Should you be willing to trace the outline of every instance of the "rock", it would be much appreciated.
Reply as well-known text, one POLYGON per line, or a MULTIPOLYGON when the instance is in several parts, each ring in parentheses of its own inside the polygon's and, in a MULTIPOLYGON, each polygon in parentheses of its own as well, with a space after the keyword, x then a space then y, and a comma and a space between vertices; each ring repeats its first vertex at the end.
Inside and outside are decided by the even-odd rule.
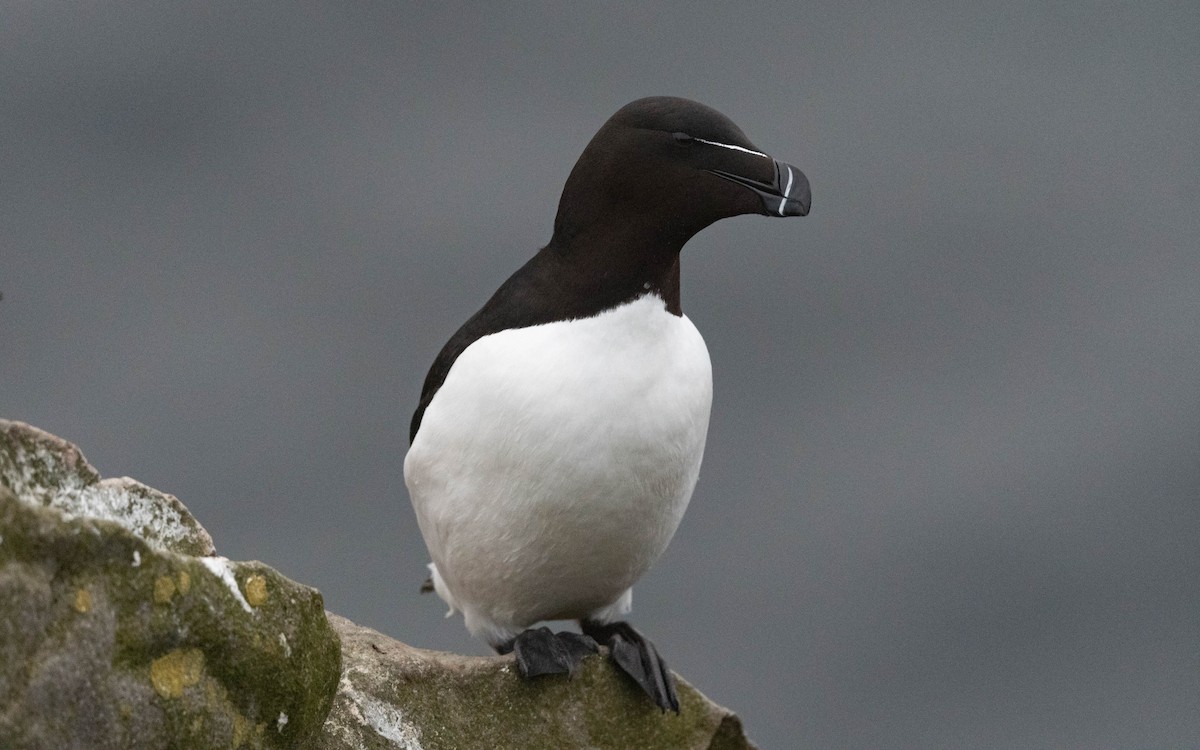
POLYGON ((730 711, 711 702, 680 678, 681 715, 660 713, 637 687, 601 656, 587 658, 579 674, 572 680, 556 676, 539 678, 531 683, 518 678, 513 657, 470 657, 417 649, 330 613, 329 617, 343 644, 343 670, 337 696, 321 737, 313 745, 313 750, 358 750, 362 748, 425 750, 483 748, 561 749, 574 748, 735 750, 753 747, 744 736, 740 720, 730 711))
POLYGON ((517 677, 513 657, 468 657, 417 649, 324 611, 321 595, 258 562, 237 563, 215 556, 211 538, 179 500, 127 478, 103 480, 75 446, 29 425, 0 420, 0 750, 256 748, 318 750, 422 750, 488 748, 639 748, 708 748, 719 750, 750 748, 738 718, 679 679, 680 715, 660 713, 635 685, 600 656, 588 658, 576 678, 542 677, 530 683, 517 677))
POLYGON ((9 487, 18 498, 28 502, 56 508, 69 518, 88 517, 112 521, 124 527, 154 547, 192 555, 213 555, 215 551, 211 537, 177 498, 153 489, 127 477, 101 480, 99 473, 88 463, 77 447, 55 436, 23 423, 0 419, 0 484, 9 487))
POLYGON ((209 536, 176 499, 129 480, 103 481, 74 446, 21 423, 0 422, 0 748, 292 748, 305 746, 322 729, 340 675, 340 646, 324 614, 321 595, 258 562, 240 563, 183 552, 213 549, 209 536))

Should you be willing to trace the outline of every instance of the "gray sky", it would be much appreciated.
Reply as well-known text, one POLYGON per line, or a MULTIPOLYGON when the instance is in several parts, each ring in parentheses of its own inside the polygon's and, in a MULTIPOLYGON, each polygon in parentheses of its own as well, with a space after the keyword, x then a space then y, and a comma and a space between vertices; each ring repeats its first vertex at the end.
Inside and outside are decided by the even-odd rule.
POLYGON ((260 559, 323 591, 328 608, 415 645, 484 654, 434 598, 416 595, 427 560, 400 475, 409 419, 426 370, 443 341, 549 234, 561 185, 587 139, 618 106, 646 94, 686 95, 725 111, 763 149, 804 169, 814 188, 812 215, 783 222, 745 216, 713 226, 685 248, 683 305, 711 348, 716 394, 705 465, 690 510, 666 555, 636 589, 633 618, 688 680, 744 716, 750 735, 765 747, 936 748, 1192 747, 1200 743, 1200 291, 1200 4, 937 4, 702 6, 691 4, 518 5, 221 3, 173 4, 3 2, 0 31, 0 415, 28 421, 78 443, 104 476, 128 474, 184 500, 231 559, 260 559))

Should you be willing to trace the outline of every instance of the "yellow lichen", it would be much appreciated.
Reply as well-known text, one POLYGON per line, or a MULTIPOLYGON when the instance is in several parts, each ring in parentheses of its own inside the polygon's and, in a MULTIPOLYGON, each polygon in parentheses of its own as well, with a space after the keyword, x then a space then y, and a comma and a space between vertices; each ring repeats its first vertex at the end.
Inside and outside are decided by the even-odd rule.
POLYGON ((244 591, 247 602, 254 607, 258 607, 265 603, 268 597, 266 581, 264 577, 260 575, 252 575, 247 578, 244 587, 244 591))
POLYGON ((161 604, 169 603, 176 591, 176 585, 173 579, 168 576, 160 576, 155 580, 153 597, 155 602, 161 604))
POLYGON ((190 575, 185 571, 180 571, 178 585, 178 589, 181 594, 187 594, 190 588, 190 575))
POLYGON ((185 688, 195 684, 201 679, 204 669, 204 657, 200 649, 177 649, 151 662, 150 671, 150 680, 157 693, 164 698, 177 698, 181 696, 185 688))
POLYGON ((232 718, 232 743, 233 747, 239 747, 243 745, 250 731, 250 722, 238 712, 234 712, 232 718))
POLYGON ((78 589, 75 594, 73 606, 75 610, 80 613, 88 613, 92 607, 92 598, 90 592, 85 589, 78 589))

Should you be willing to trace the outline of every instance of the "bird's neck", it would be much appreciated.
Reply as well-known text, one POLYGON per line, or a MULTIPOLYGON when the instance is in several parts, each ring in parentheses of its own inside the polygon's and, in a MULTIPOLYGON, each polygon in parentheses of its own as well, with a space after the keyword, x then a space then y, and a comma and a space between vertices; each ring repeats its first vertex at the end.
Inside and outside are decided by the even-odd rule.
POLYGON ((595 224, 570 236, 557 231, 546 249, 554 254, 560 262, 571 264, 580 271, 575 277, 588 280, 602 296, 626 301, 651 293, 661 297, 672 314, 681 315, 680 290, 680 251, 686 238, 681 240, 668 234, 643 232, 634 222, 624 226, 616 224, 608 226, 595 224))

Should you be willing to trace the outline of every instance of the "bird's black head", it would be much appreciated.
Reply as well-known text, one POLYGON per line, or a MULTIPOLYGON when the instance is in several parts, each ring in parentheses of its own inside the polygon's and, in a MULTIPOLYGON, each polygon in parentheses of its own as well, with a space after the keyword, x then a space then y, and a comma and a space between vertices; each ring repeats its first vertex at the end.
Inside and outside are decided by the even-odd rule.
POLYGON ((755 146, 729 118, 702 104, 678 97, 650 97, 634 101, 617 111, 592 138, 566 181, 555 223, 555 238, 561 241, 586 233, 601 232, 613 235, 649 233, 660 243, 673 245, 676 251, 698 231, 722 218, 755 213, 771 216, 803 216, 809 212, 811 194, 807 178, 799 169, 770 157, 755 146))

